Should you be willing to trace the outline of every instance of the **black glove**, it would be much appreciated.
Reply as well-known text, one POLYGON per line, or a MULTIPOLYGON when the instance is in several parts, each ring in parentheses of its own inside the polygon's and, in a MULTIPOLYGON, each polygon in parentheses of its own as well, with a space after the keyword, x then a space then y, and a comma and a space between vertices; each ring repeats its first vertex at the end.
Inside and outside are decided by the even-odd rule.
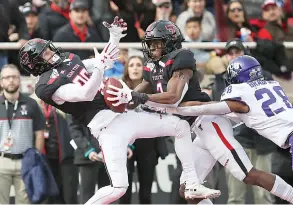
POLYGON ((141 93, 133 91, 131 92, 132 98, 133 103, 137 105, 141 104, 145 104, 148 100, 148 95, 145 93, 141 93))

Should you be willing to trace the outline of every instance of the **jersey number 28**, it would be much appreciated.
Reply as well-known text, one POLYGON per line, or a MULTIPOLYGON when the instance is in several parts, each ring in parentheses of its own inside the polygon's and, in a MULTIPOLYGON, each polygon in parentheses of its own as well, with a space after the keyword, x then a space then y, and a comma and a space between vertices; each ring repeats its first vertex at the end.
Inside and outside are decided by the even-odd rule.
POLYGON ((271 117, 284 111, 285 111, 285 108, 283 107, 278 108, 278 109, 273 110, 269 107, 272 105, 275 103, 276 103, 277 99, 276 97, 278 97, 282 99, 287 108, 292 108, 292 104, 289 102, 288 98, 285 94, 283 90, 280 86, 274 86, 273 88, 274 92, 273 93, 270 89, 264 88, 260 89, 255 91, 255 96, 257 100, 259 100, 263 99, 265 95, 266 95, 270 98, 262 103, 262 108, 265 113, 268 117, 271 117), (276 95, 273 94, 275 93, 276 95))

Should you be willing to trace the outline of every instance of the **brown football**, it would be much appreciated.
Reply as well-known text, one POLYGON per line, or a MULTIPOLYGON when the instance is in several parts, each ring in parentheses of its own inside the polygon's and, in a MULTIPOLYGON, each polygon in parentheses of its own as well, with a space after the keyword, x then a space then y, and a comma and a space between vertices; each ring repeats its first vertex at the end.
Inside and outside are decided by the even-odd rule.
POLYGON ((103 91, 104 95, 104 99, 107 105, 112 111, 122 113, 126 110, 127 104, 122 104, 116 107, 112 105, 118 101, 110 101, 106 99, 109 97, 115 97, 112 95, 107 93, 106 91, 109 90, 114 90, 110 88, 109 89, 109 85, 115 86, 116 87, 121 88, 123 87, 121 83, 117 79, 113 78, 108 78, 104 83, 104 89, 103 91))

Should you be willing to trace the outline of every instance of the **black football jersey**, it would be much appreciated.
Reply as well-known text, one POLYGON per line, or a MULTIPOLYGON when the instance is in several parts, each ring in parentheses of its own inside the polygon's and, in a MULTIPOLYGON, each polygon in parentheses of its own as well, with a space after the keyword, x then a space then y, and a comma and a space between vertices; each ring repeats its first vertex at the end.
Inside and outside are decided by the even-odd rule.
POLYGON ((196 69, 196 64, 193 53, 188 50, 184 49, 178 49, 164 56, 159 62, 155 62, 150 60, 145 63, 143 74, 143 79, 151 83, 153 92, 154 93, 167 92, 167 87, 168 81, 172 78, 173 72, 182 69, 190 68, 194 71, 193 77, 189 80, 188 90, 183 99, 182 102, 191 101, 200 101, 205 102, 210 100, 209 96, 205 93, 201 91, 200 82, 199 84, 198 75, 196 69))
POLYGON ((75 83, 83 85, 89 80, 89 75, 82 62, 78 56, 74 54, 70 53, 65 53, 66 58, 59 67, 46 72, 41 75, 36 85, 35 91, 37 96, 46 103, 51 105, 59 109, 64 112, 72 115, 87 125, 92 119, 100 110, 109 109, 105 103, 103 95, 99 91, 93 101, 75 102, 66 102, 61 105, 56 104, 52 99, 52 96, 57 89, 63 85, 71 83, 75 83))
MULTIPOLYGON (((190 79, 187 91, 181 102, 192 101, 197 101, 206 102, 210 101, 210 97, 205 93, 201 91, 200 82, 199 84, 198 74, 196 70, 196 62, 194 58, 194 54, 188 50, 184 49, 178 49, 166 55, 159 61, 155 62, 151 60, 147 61, 144 66, 143 76, 144 80, 150 82, 152 86, 152 92, 155 93, 167 92, 167 87, 168 81, 172 78, 173 72, 179 70, 189 68, 193 70, 193 77, 190 79)), ((185 119, 191 123, 193 123, 195 117, 180 117, 185 119)))

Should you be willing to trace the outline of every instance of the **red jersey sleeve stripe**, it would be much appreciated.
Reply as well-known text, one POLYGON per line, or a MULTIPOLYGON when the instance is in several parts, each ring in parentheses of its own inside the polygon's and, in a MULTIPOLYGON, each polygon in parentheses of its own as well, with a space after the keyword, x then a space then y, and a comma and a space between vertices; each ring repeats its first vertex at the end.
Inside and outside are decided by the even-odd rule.
POLYGON ((150 72, 151 71, 150 68, 149 68, 145 66, 142 68, 146 71, 150 72))
POLYGON ((174 61, 175 60, 171 59, 169 60, 165 63, 165 67, 170 65, 174 63, 174 61))
POLYGON ((69 59, 72 60, 74 56, 74 54, 72 53, 69 54, 69 59))
POLYGON ((57 78, 51 78, 48 82, 47 84, 49 85, 53 83, 54 83, 57 78))

